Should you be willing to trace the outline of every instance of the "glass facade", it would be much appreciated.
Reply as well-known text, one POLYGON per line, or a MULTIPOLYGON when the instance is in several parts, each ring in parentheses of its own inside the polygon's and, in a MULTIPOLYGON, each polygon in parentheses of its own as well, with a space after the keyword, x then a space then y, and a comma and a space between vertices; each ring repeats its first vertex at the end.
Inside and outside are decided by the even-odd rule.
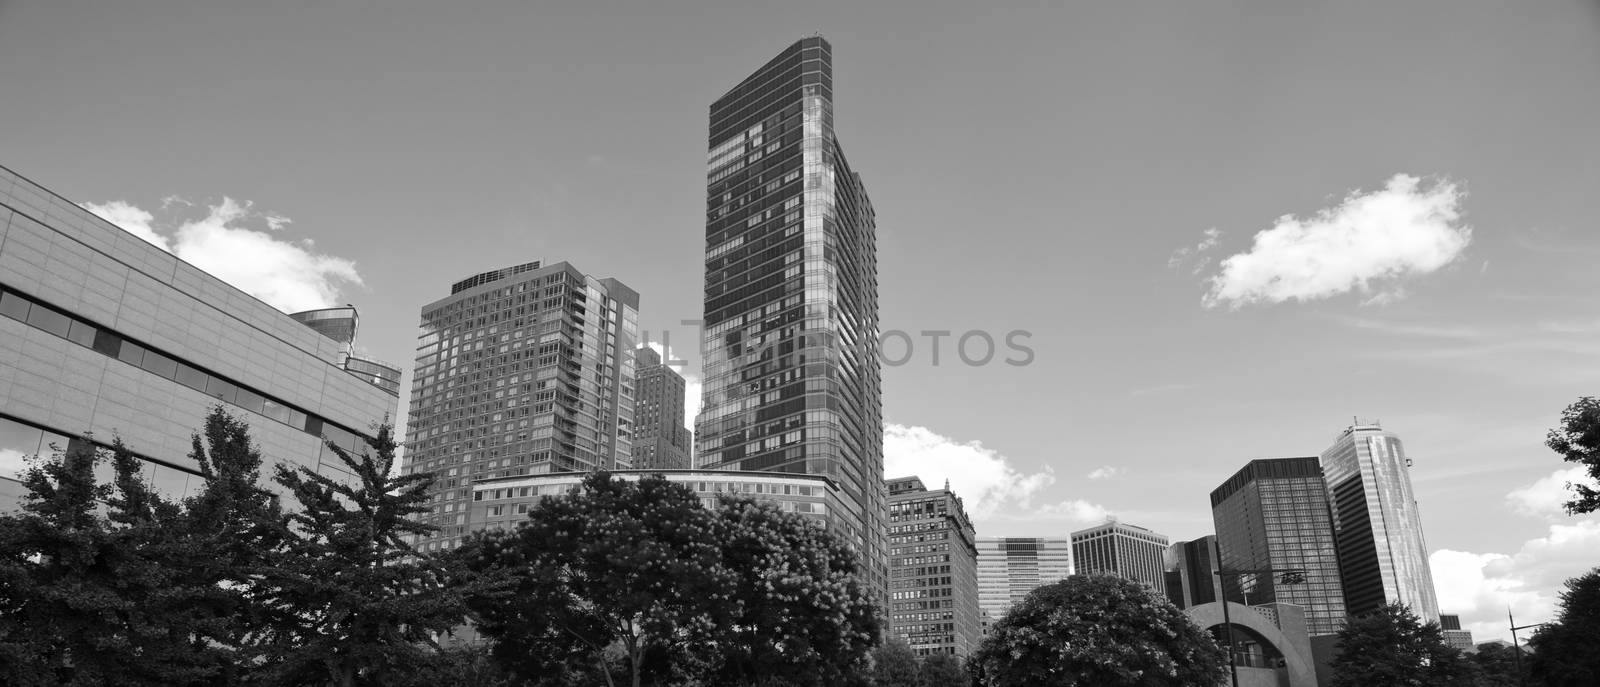
POLYGON ((868 581, 883 604, 887 590, 880 370, 878 356, 877 273, 874 214, 859 176, 850 170, 833 129, 831 46, 819 36, 799 40, 716 101, 710 109, 707 185, 706 258, 702 352, 704 398, 695 433, 697 467, 823 475, 835 480, 859 508, 860 520, 839 519, 832 524, 863 556, 868 581))
POLYGON ((1259 574, 1227 579, 1224 583, 1229 600, 1251 605, 1277 602, 1296 604, 1304 608, 1308 632, 1312 636, 1335 634, 1343 627, 1346 613, 1326 486, 1318 459, 1314 457, 1254 460, 1211 493, 1213 516, 1224 568, 1240 570, 1304 570, 1303 583, 1283 584, 1280 575, 1259 574))
POLYGON ((1165 576, 1167 597, 1180 608, 1187 608, 1217 601, 1221 594, 1220 580, 1215 574, 1217 567, 1215 561, 1215 536, 1208 536, 1195 540, 1175 543, 1168 548, 1165 560, 1166 570, 1165 576))
POLYGON ((690 454, 690 431, 684 427, 686 383, 683 377, 662 362, 661 356, 652 349, 645 347, 635 350, 637 385, 634 418, 636 429, 633 445, 633 466, 640 469, 687 469, 691 467, 690 454))
POLYGON ((1058 538, 980 538, 976 540, 978 579, 978 602, 985 627, 1000 619, 1013 606, 1038 587, 1061 580, 1073 573, 1072 548, 1069 540, 1058 538))
POLYGON ((363 450, 370 428, 394 413, 394 398, 345 374, 339 367, 340 346, 296 320, 7 169, 0 167, 0 424, 0 476, 12 492, 20 458, 86 439, 99 446, 120 437, 131 452, 147 462, 145 475, 168 496, 183 496, 192 488, 200 467, 190 458, 191 441, 211 407, 220 404, 250 425, 252 434, 266 461, 308 467, 334 477, 344 476, 344 467, 323 444, 325 437, 348 449, 363 450))
POLYGON ((977 648, 982 632, 978 605, 977 554, 974 529, 960 498, 947 489, 927 490, 917 477, 888 480, 890 579, 890 630, 920 655, 940 653, 966 657, 977 648))
POLYGON ((1337 553, 1343 578, 1347 610, 1352 616, 1367 613, 1386 603, 1405 603, 1419 618, 1430 619, 1440 616, 1420 515, 1409 475, 1410 462, 1398 437, 1374 424, 1351 425, 1321 456, 1332 509, 1337 553))
POLYGON ((1165 557, 1169 542, 1167 537, 1141 527, 1115 522, 1111 522, 1070 534, 1073 558, 1077 574, 1108 574, 1121 576, 1142 583, 1159 595, 1166 596, 1165 557))
POLYGON ((470 529, 469 510, 473 481, 498 477, 629 468, 632 453, 638 294, 617 280, 589 277, 565 262, 544 266, 504 268, 457 283, 449 297, 423 307, 409 414, 406 471, 434 474, 430 512, 421 518, 442 529, 417 544, 426 550, 454 547, 470 529))

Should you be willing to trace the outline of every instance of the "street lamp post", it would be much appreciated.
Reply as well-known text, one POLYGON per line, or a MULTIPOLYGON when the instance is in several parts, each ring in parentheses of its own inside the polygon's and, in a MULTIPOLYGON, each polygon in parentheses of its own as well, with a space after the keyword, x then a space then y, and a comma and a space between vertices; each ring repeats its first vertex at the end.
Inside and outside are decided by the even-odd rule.
MULTIPOLYGON (((1221 567, 1221 557, 1219 540, 1213 539, 1217 569, 1213 573, 1220 578, 1236 578, 1246 575, 1260 574, 1279 575, 1279 583, 1288 585, 1305 583, 1305 570, 1297 568, 1289 569, 1275 569, 1271 568, 1255 569, 1226 569, 1221 567)), ((1234 639, 1231 627, 1231 617, 1224 582, 1221 586, 1225 634, 1228 647, 1228 659, 1232 687, 1238 687, 1238 680, 1234 639)))
POLYGON ((1519 685, 1526 687, 1526 680, 1521 658, 1521 650, 1516 632, 1519 630, 1543 626, 1546 623, 1538 623, 1520 626, 1516 625, 1511 609, 1508 604, 1508 620, 1513 638, 1514 656, 1518 677, 1519 685))

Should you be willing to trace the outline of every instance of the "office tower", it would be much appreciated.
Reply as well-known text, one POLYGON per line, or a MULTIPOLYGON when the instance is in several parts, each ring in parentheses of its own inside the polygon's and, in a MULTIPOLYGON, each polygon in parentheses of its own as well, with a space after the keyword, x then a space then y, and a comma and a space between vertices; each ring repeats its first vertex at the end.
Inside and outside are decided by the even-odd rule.
POLYGON ((1312 636, 1335 634, 1342 628, 1346 614, 1327 493, 1321 466, 1315 457, 1252 460, 1209 494, 1223 568, 1238 570, 1266 570, 1301 571, 1293 575, 1262 573, 1228 578, 1224 583, 1229 600, 1250 604, 1289 603, 1304 607, 1308 633, 1312 636))
POLYGON ((978 605, 977 554, 974 528, 965 512, 962 500, 948 488, 928 490, 918 477, 907 477, 888 480, 891 614, 889 631, 910 646, 918 655, 943 654, 970 656, 981 640, 982 630, 978 605))
POLYGON ((1222 596, 1220 579, 1215 573, 1217 569, 1215 561, 1215 535, 1209 535, 1196 540, 1175 542, 1167 549, 1164 560, 1165 570, 1165 585, 1168 598, 1180 608, 1184 609, 1216 601, 1222 596))
POLYGON ((689 451, 690 431, 684 427, 686 382, 682 376, 663 363, 661 356, 648 347, 636 348, 635 433, 632 444, 632 465, 639 469, 687 469, 691 467, 689 451))
POLYGON ((1073 573, 1070 541, 1062 538, 978 538, 976 542, 978 554, 978 602, 986 623, 997 621, 1015 604, 1021 601, 1036 588, 1061 580, 1073 573))
POLYGON ((1422 525, 1409 474, 1410 463, 1399 438, 1374 422, 1350 425, 1320 457, 1331 502, 1336 547, 1347 612, 1352 616, 1363 615, 1387 603, 1403 603, 1422 619, 1438 618, 1439 613, 1422 525))
POLYGON ((886 603, 885 509, 874 214, 859 176, 850 169, 834 132, 831 46, 818 36, 794 43, 711 105, 707 181, 706 266, 702 348, 705 400, 695 430, 698 467, 825 475, 840 482, 853 506, 830 523, 862 556, 863 570, 880 603, 886 603))
POLYGON ((406 471, 434 473, 433 512, 420 518, 442 529, 417 543, 427 551, 454 547, 467 531, 473 480, 544 473, 626 468, 631 464, 635 378, 633 350, 636 346, 638 294, 615 279, 589 277, 565 261, 547 265, 534 262, 478 274, 453 284, 449 296, 423 306, 408 424, 406 471))
POLYGON ((281 461, 333 475, 345 475, 343 464, 322 445, 325 436, 352 450, 363 450, 372 427, 394 413, 396 398, 341 371, 338 364, 339 345, 289 316, 5 168, 0 168, 0 479, 0 493, 14 500, 21 488, 13 480, 25 456, 52 453, 52 445, 65 450, 85 440, 103 447, 117 436, 146 463, 145 477, 168 496, 185 496, 200 485, 199 466, 189 458, 192 435, 200 430, 210 407, 219 403, 246 422, 268 465, 281 461))
POLYGON ((291 318, 304 324, 334 341, 342 347, 337 365, 347 372, 398 397, 402 371, 398 366, 369 358, 355 356, 355 341, 358 329, 359 318, 356 308, 350 305, 311 310, 289 314, 291 318))
POLYGON ((1144 528, 1113 521, 1071 534, 1072 554, 1077 574, 1113 574, 1140 582, 1156 593, 1165 596, 1165 556, 1169 543, 1168 538, 1144 528))
POLYGON ((1444 641, 1450 647, 1467 652, 1475 652, 1476 650, 1471 631, 1461 629, 1459 615, 1447 614, 1439 616, 1439 622, 1444 641))

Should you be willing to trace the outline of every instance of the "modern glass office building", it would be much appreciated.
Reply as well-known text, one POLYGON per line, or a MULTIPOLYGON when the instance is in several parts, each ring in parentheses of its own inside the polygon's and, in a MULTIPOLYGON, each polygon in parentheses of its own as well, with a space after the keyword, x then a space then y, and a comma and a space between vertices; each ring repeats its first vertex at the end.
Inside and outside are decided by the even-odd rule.
POLYGON ((1374 610, 1387 603, 1405 603, 1419 618, 1432 619, 1440 616, 1420 515, 1409 475, 1411 463, 1398 436, 1381 428, 1376 422, 1350 425, 1320 457, 1332 508, 1335 541, 1348 613, 1354 617, 1374 610))
POLYGON ((976 543, 978 554, 978 603, 986 624, 997 621, 1013 606, 1038 587, 1058 581, 1073 574, 1072 549, 1070 540, 1062 538, 977 538, 976 543))
POLYGON ((1230 578, 1224 583, 1229 600, 1246 604, 1289 603, 1303 607, 1309 636, 1336 634, 1343 626, 1346 614, 1329 504, 1322 469, 1316 457, 1253 460, 1209 494, 1223 567, 1235 570, 1297 570, 1286 585, 1284 575, 1263 573, 1230 578))
POLYGON ((1207 536, 1195 540, 1175 542, 1167 549, 1165 561, 1166 571, 1165 575, 1167 596, 1178 607, 1184 609, 1217 601, 1222 596, 1220 580, 1216 574, 1215 536, 1207 536))
POLYGON ((349 373, 398 397, 402 371, 398 366, 369 358, 357 357, 355 353, 355 342, 358 331, 359 317, 356 308, 349 305, 293 313, 289 316, 338 343, 343 348, 338 364, 349 373))
POLYGON ((645 346, 635 350, 637 387, 634 419, 636 431, 632 446, 634 467, 640 469, 687 469, 691 467, 690 454, 691 433, 684 425, 687 381, 663 362, 660 354, 645 346))
POLYGON ((1166 596, 1165 557, 1169 542, 1168 538, 1145 528, 1118 522, 1108 522, 1101 525, 1071 533, 1072 553, 1077 574, 1111 574, 1141 582, 1155 593, 1166 596))
POLYGON ((707 177, 706 263, 702 351, 705 396, 695 431, 698 467, 823 475, 839 482, 861 519, 840 518, 831 523, 863 556, 869 580, 883 602, 887 578, 884 532, 885 497, 878 331, 877 276, 874 214, 860 177, 850 168, 834 133, 832 47, 819 36, 796 42, 711 104, 707 177))
MULTIPOLYGON (((219 404, 248 423, 266 461, 311 467, 327 475, 345 476, 343 464, 322 445, 324 436, 351 450, 365 450, 365 438, 395 410, 395 397, 346 373, 339 365, 340 345, 281 312, 9 170, 0 167, 0 478, 13 478, 26 456, 53 452, 79 442, 104 445, 117 436, 146 463, 145 477, 170 496, 184 496, 199 485, 198 466, 189 456, 192 435, 199 431, 210 407, 219 404)), ((0 494, 18 494, 14 481, 0 486, 0 494)))
POLYGON ((917 477, 907 477, 888 480, 890 577, 890 630, 919 655, 942 654, 969 656, 977 647, 983 636, 978 602, 977 553, 974 528, 959 497, 948 488, 928 490, 917 477))
POLYGON ((430 472, 435 475, 430 513, 421 518, 442 529, 417 543, 423 551, 454 547, 471 528, 469 517, 473 481, 499 477, 630 468, 632 451, 638 294, 615 279, 589 277, 565 261, 546 265, 535 262, 482 273, 453 284, 450 295, 423 307, 408 421, 406 468, 409 473, 430 472))

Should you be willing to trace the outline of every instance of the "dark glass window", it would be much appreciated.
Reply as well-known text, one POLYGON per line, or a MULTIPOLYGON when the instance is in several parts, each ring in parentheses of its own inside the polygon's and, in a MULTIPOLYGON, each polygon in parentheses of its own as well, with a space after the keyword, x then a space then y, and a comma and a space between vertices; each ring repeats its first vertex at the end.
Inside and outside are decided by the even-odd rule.
POLYGON ((93 348, 97 335, 98 329, 81 321, 74 320, 71 325, 67 338, 73 342, 83 346, 93 348))
POLYGON ((38 304, 33 304, 27 318, 27 323, 35 327, 64 338, 68 334, 71 323, 71 318, 38 304))
POLYGON ((122 341, 121 337, 111 332, 104 330, 100 330, 96 333, 93 345, 93 349, 98 352, 111 357, 119 357, 122 341))
POLYGON ((30 303, 25 299, 17 294, 10 292, 0 293, 0 315, 4 315, 20 321, 26 321, 30 303))

